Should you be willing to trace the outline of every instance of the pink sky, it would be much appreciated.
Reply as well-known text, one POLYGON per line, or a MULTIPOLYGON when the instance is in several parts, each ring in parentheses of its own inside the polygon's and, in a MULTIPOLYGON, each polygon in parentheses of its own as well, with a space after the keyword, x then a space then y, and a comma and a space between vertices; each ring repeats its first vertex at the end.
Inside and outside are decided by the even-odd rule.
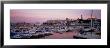
MULTIPOLYGON (((66 18, 75 19, 80 18, 81 14, 82 14, 84 19, 85 19, 89 18, 92 10, 80 9, 12 9, 10 10, 10 14, 11 18, 10 16, 11 22, 17 23, 15 22, 26 22, 30 23, 43 22, 47 20, 54 20, 59 19, 64 20, 66 18)), ((93 16, 95 16, 97 18, 101 18, 101 10, 97 9, 93 10, 93 16)))

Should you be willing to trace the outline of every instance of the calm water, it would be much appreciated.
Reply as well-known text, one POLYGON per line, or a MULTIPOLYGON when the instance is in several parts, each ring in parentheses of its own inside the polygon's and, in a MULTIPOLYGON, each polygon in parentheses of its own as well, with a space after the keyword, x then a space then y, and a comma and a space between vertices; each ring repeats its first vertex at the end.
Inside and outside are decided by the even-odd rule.
POLYGON ((53 33, 53 35, 47 36, 40 39, 73 39, 73 36, 77 35, 78 32, 66 32, 62 33, 53 33))

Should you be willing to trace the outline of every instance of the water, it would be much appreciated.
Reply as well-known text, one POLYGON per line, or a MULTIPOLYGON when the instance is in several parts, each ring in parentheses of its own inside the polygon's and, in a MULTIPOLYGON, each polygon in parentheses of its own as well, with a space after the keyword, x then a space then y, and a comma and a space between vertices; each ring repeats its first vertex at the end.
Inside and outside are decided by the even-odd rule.
POLYGON ((48 36, 41 38, 44 39, 73 39, 73 35, 74 36, 78 34, 75 32, 64 32, 62 33, 53 33, 53 35, 48 36))

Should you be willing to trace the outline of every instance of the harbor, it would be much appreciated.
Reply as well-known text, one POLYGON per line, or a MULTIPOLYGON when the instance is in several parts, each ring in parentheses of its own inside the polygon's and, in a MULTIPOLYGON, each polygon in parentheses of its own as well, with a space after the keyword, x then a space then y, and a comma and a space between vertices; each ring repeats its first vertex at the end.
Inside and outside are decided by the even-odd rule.
MULTIPOLYGON (((91 28, 91 21, 89 20, 83 20, 84 21, 81 23, 79 22, 82 21, 82 20, 78 19, 79 20, 69 20, 68 18, 65 20, 51 20, 50 22, 50 20, 40 25, 25 23, 26 22, 22 23, 12 24, 11 27, 12 25, 11 30, 11 34, 12 34, 11 38, 15 39, 19 38, 18 39, 20 38, 25 39, 35 39, 39 38, 43 39, 47 38, 45 39, 53 39, 51 38, 56 39, 65 39, 69 38, 70 39, 74 39, 80 37, 78 38, 83 38, 87 39, 85 38, 91 39, 95 39, 93 38, 98 39, 102 37, 100 37, 101 35, 100 26, 100 22, 96 22, 95 20, 93 26, 95 27, 91 28), (85 21, 88 23, 83 23, 85 21), (100 35, 97 35, 98 34, 100 35)), ((97 21, 99 21, 98 19, 97 21)))
POLYGON ((90 17, 89 17, 86 19, 85 20, 82 14, 80 14, 80 17, 76 19, 64 18, 66 19, 55 19, 47 20, 41 23, 31 23, 23 22, 13 23, 9 23, 11 24, 10 27, 10 38, 13 39, 101 39, 101 19, 99 18, 93 17, 93 11, 91 11, 90 17))

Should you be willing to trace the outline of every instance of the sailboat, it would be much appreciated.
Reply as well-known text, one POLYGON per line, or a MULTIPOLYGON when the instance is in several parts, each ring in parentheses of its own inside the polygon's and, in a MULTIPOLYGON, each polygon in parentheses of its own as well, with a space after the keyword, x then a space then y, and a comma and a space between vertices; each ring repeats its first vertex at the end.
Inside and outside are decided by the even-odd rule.
POLYGON ((90 17, 91 21, 91 26, 89 28, 85 28, 84 31, 91 31, 91 34, 94 29, 93 26, 94 28, 93 23, 93 17, 92 19, 93 13, 93 9, 91 12, 91 19, 90 17))
POLYGON ((82 39, 90 39, 97 38, 96 35, 95 35, 91 32, 94 32, 93 23, 93 18, 92 17, 93 13, 93 9, 91 12, 91 19, 90 23, 91 23, 90 27, 81 29, 82 30, 81 33, 80 32, 77 36, 73 36, 73 38, 82 39))

